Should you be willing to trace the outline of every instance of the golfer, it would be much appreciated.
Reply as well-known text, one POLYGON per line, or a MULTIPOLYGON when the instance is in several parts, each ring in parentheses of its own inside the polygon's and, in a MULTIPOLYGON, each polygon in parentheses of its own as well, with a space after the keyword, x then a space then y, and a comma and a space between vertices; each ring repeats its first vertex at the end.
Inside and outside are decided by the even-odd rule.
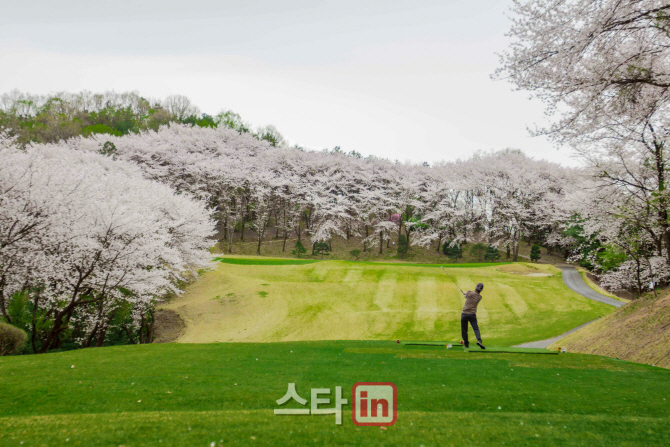
POLYGON ((465 348, 469 348, 468 331, 468 322, 472 325, 473 330, 477 340, 477 344, 481 349, 485 349, 481 337, 477 321, 476 313, 477 307, 482 298, 480 294, 484 287, 483 283, 478 283, 475 288, 475 291, 469 291, 462 294, 465 296, 465 302, 461 317, 461 329, 463 342, 465 348))

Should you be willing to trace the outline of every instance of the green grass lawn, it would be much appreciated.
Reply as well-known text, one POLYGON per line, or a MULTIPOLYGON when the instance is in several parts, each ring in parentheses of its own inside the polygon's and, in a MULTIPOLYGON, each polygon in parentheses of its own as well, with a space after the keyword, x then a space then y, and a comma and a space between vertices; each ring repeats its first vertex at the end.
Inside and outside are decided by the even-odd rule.
POLYGON ((0 446, 117 446, 306 445, 342 444, 439 446, 446 445, 670 445, 670 370, 581 354, 541 355, 510 353, 476 353, 375 341, 324 341, 320 342, 190 344, 147 345, 88 349, 52 354, 0 358, 0 446), (398 422, 384 431, 377 427, 356 427, 351 420, 351 387, 361 381, 391 381, 398 389, 398 422), (342 387, 347 400, 342 426, 336 426, 334 415, 275 416, 276 400, 284 396, 289 382, 296 383, 297 392, 309 401, 311 388, 342 387))
MULTIPOLYGON (((460 315, 464 299, 455 285, 436 264, 429 265, 336 261, 323 261, 233 257, 222 259, 214 270, 206 273, 181 296, 165 306, 178 312, 188 325, 179 342, 264 342, 314 340, 460 340, 460 315)), ((501 264, 459 264, 446 267, 462 289, 471 291, 478 282, 484 282, 483 300, 478 309, 478 319, 485 343, 506 346, 553 337, 612 311, 613 307, 586 299, 571 291, 563 284, 559 270, 549 265, 501 264), (529 276, 523 273, 552 276, 529 276)))

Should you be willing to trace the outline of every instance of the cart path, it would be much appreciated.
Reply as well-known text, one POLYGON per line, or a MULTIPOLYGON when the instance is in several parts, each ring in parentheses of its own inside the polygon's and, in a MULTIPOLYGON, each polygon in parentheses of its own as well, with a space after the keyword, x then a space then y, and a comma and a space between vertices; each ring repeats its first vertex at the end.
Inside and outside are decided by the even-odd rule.
MULTIPOLYGON (((598 293, 589 287, 583 280, 579 272, 574 267, 568 266, 556 266, 562 270, 562 278, 565 284, 568 288, 581 295, 592 300, 611 305, 615 307, 622 307, 625 303, 598 293)), ((555 337, 543 340, 521 344, 513 347, 528 348, 546 348, 550 345, 562 339, 572 333, 588 325, 597 320, 592 320, 555 337)))
POLYGON ((598 319, 595 319, 590 321, 572 329, 562 334, 555 337, 543 340, 532 342, 530 342, 514 346, 512 347, 527 348, 546 348, 552 344, 562 339, 572 333, 592 323, 598 319))
POLYGON ((590 299, 617 307, 622 307, 625 303, 615 299, 608 297, 597 292, 590 288, 583 280, 579 272, 574 267, 568 266, 556 266, 562 270, 562 278, 565 284, 568 288, 581 295, 590 299))

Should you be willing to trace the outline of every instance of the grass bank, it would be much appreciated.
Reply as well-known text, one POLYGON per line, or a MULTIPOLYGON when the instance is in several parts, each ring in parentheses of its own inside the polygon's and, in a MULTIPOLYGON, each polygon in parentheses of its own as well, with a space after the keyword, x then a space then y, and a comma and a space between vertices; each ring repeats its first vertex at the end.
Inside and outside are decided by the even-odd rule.
POLYGON ((562 346, 571 351, 592 354, 603 355, 670 368, 670 293, 666 290, 662 296, 656 297, 650 294, 627 305, 557 342, 552 347, 562 346))
POLYGON ((431 347, 409 347, 390 342, 321 342, 190 344, 175 344, 96 348, 52 354, 0 358, 0 446, 120 446, 303 445, 502 445, 670 445, 670 371, 601 357, 576 354, 546 355, 464 352, 431 347), (376 427, 356 427, 351 420, 351 387, 359 381, 391 381, 398 389, 398 422, 384 431, 376 427), (277 416, 272 413, 291 381, 301 396, 310 400, 310 389, 342 387, 350 405, 344 407, 343 425, 337 426, 333 415, 277 416))

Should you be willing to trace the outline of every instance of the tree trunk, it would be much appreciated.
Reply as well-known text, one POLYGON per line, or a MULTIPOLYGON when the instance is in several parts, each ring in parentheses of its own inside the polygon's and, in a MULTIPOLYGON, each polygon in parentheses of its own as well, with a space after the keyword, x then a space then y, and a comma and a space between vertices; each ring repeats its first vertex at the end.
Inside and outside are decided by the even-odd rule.
POLYGON ((147 332, 148 343, 153 343, 154 329, 154 323, 155 321, 154 316, 154 312, 153 310, 149 310, 149 314, 151 321, 148 325, 147 332))
POLYGON ((232 254, 232 248, 234 233, 234 227, 228 229, 228 250, 229 254, 232 254))
POLYGON ((95 337, 98 330, 99 323, 96 323, 95 327, 93 329, 87 338, 83 346, 87 348, 90 347, 92 342, 95 337))
POLYGON ((135 340, 133 339, 132 334, 130 330, 127 325, 123 325, 123 328, 126 333, 131 344, 137 344, 135 340))
POLYGON ((51 330, 47 334, 46 338, 42 342, 39 352, 42 353, 46 353, 51 345, 54 343, 57 337, 61 331, 62 321, 65 314, 64 312, 59 312, 54 319, 54 324, 51 330))
POLYGON ((263 239, 268 226, 269 226, 270 221, 272 212, 271 211, 268 215, 267 219, 261 222, 260 228, 258 230, 258 237, 257 254, 260 255, 261 251, 260 252, 262 241, 263 239))
POLYGON ((142 315, 138 334, 139 344, 144 344, 145 342, 144 330, 145 322, 145 317, 146 316, 142 315))
POLYGON ((35 299, 33 305, 32 327, 31 336, 31 342, 32 348, 34 353, 37 353, 36 341, 37 335, 36 327, 37 325, 37 313, 39 297, 39 293, 36 293, 35 299))
POLYGON ((105 337, 106 339, 106 334, 113 319, 115 315, 116 310, 115 310, 110 313, 110 314, 107 320, 100 328, 98 336, 96 340, 96 347, 101 347, 104 345, 105 337))
POLYGON ((3 317, 5 318, 7 323, 12 323, 11 319, 6 310, 5 305, 4 295, 2 290, 0 290, 0 313, 1 311, 3 317))
POLYGON ((513 246, 512 248, 513 262, 518 262, 518 258, 519 248, 521 240, 521 236, 520 232, 516 234, 518 235, 513 236, 513 246))
MULTIPOLYGON (((662 232, 661 236, 666 247, 666 255, 668 258, 668 262, 670 262, 670 225, 668 222, 668 204, 664 192, 666 188, 665 185, 665 163, 663 151, 665 144, 654 141, 655 157, 659 195, 659 204, 658 219, 662 232)), ((650 126, 650 130, 654 133, 654 129, 650 126)))
POLYGON ((440 235, 438 239, 436 252, 440 253, 441 240, 442 242, 442 236, 440 235))
POLYGON ((383 254, 383 231, 380 231, 379 236, 380 237, 379 252, 380 255, 383 254))
POLYGON ((640 263, 639 259, 636 258, 637 274, 638 294, 638 298, 641 297, 642 293, 641 274, 641 270, 640 263))
POLYGON ((220 249, 223 254, 224 251, 224 245, 227 238, 228 232, 228 214, 226 214, 223 225, 223 238, 220 242, 220 249))
POLYGON ((283 210, 283 225, 282 225, 284 233, 283 244, 283 246, 282 251, 285 252, 287 238, 288 238, 287 224, 286 213, 286 207, 284 207, 283 210))
POLYGON ((308 207, 303 213, 306 224, 306 229, 308 230, 310 229, 311 221, 311 211, 308 207))

